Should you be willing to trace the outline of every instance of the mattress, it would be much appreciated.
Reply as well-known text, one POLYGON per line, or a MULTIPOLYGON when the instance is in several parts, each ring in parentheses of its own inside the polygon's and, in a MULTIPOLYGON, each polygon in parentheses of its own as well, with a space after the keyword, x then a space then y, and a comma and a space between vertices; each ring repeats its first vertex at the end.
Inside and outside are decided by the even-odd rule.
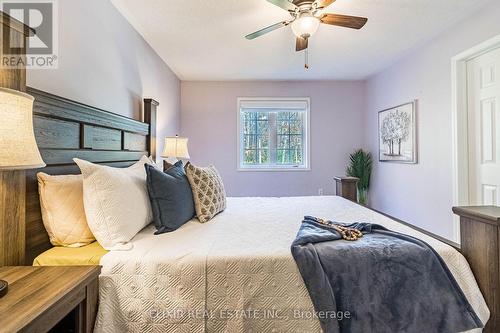
POLYGON ((174 232, 155 236, 153 226, 146 227, 132 240, 133 248, 129 251, 112 251, 104 255, 100 262, 103 267, 100 279, 100 304, 95 328, 97 332, 321 332, 318 319, 314 316, 313 307, 305 286, 290 252, 290 245, 294 239, 304 215, 311 215, 341 222, 366 222, 380 224, 392 230, 418 237, 434 248, 444 260, 481 320, 485 323, 489 317, 489 311, 468 264, 462 255, 450 246, 377 213, 339 197, 324 197, 261 198, 228 198, 227 210, 203 225, 195 220, 189 222, 174 232))
POLYGON ((42 253, 34 259, 33 266, 70 266, 99 265, 101 259, 108 251, 101 247, 98 242, 93 242, 93 243, 80 247, 73 248, 60 246, 54 247, 42 253))

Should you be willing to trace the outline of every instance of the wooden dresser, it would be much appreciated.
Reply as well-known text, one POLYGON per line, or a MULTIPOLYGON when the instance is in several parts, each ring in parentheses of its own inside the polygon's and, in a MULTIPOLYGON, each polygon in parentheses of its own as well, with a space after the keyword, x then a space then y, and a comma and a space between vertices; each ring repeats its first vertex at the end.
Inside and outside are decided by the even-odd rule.
MULTIPOLYGON (((69 327, 63 327, 73 332, 92 332, 97 311, 98 295, 98 277, 101 270, 101 266, 73 266, 69 267, 61 266, 55 267, 8 266, 0 268, 0 279, 6 280, 10 285, 7 294, 0 299, 0 332, 48 332, 63 320, 69 327)), ((60 331, 63 329, 58 327, 55 331, 60 331)))

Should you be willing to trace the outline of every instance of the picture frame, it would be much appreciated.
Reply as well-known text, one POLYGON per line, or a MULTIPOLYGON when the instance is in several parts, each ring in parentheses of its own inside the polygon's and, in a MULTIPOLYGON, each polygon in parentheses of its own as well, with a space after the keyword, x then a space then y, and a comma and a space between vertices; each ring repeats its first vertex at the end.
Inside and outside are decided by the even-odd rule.
POLYGON ((417 100, 383 110, 378 113, 378 129, 379 151, 379 162, 386 162, 412 164, 418 163, 417 125, 417 100))

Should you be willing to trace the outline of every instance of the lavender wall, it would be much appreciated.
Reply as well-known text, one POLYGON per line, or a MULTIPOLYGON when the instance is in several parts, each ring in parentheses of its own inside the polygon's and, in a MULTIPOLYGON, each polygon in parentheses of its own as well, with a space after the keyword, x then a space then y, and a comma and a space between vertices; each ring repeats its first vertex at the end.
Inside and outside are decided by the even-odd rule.
POLYGON ((222 175, 228 194, 232 196, 278 196, 317 195, 320 188, 324 189, 324 194, 334 194, 333 176, 344 174, 349 152, 363 145, 364 139, 362 130, 364 102, 364 84, 360 82, 320 82, 181 82, 181 135, 189 137, 189 148, 193 163, 202 165, 215 164, 222 175), (266 172, 262 171, 237 172, 237 97, 311 97, 311 171, 266 172))
POLYGON ((367 146, 376 157, 378 151, 377 130, 377 111, 416 99, 419 100, 418 111, 419 165, 406 165, 375 162, 370 204, 375 208, 453 240, 453 216, 451 212, 452 200, 452 161, 451 58, 456 55, 500 33, 500 2, 496 1, 490 5, 449 30, 386 70, 367 80, 365 126, 367 133, 367 146))
MULTIPOLYGON (((55 70, 27 70, 27 85, 33 87, 94 106, 137 119, 141 119, 142 101, 143 97, 150 97, 159 101, 158 127, 159 137, 175 134, 179 128, 180 98, 180 82, 172 71, 108 0, 88 0, 84 1, 59 1, 59 68, 55 70)), ((164 146, 160 141, 158 151, 164 146)))
MULTIPOLYGON (((377 155, 377 111, 415 99, 419 99, 419 165, 380 164, 375 162, 371 201, 373 207, 452 239, 451 121, 451 87, 450 58, 468 48, 500 33, 500 2, 495 1, 384 71, 364 82, 181 82, 143 39, 107 0, 59 1, 59 37, 60 61, 58 70, 29 70, 27 79, 30 86, 60 95, 131 117, 140 118, 143 97, 151 97, 160 101, 158 138, 177 133, 190 137, 190 149, 193 162, 203 165, 214 163, 222 173, 230 196, 267 196, 316 195, 321 187, 327 195, 334 192, 332 176, 344 174, 349 152, 359 147, 367 147, 377 155), (311 171, 281 172, 237 172, 236 98, 242 96, 292 96, 311 97, 311 171)), ((161 139, 158 149, 162 148, 161 139)))

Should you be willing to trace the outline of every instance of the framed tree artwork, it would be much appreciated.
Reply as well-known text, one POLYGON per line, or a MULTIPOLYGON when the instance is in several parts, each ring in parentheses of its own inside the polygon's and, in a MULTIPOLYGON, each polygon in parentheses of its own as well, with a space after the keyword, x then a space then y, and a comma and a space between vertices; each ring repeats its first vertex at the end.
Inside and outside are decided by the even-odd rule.
POLYGON ((415 101, 385 110, 379 112, 378 122, 379 130, 379 161, 384 162, 411 163, 417 163, 417 145, 416 106, 416 101, 415 101))

